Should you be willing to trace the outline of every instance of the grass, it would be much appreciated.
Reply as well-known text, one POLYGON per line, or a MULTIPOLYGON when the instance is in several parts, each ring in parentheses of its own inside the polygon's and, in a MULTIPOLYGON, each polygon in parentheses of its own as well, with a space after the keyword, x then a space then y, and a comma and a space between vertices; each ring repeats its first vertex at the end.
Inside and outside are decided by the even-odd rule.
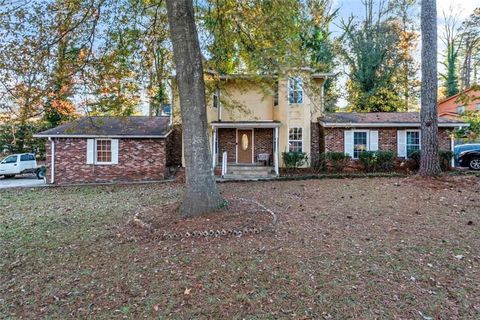
POLYGON ((0 191, 0 318, 91 318, 100 319, 123 318, 193 319, 208 318, 258 319, 297 318, 353 319, 390 318, 477 319, 480 315, 480 182, 477 176, 456 176, 435 180, 420 180, 400 177, 332 180, 284 181, 225 184, 219 185, 225 197, 240 196, 257 200, 276 212, 279 218, 275 231, 253 236, 209 239, 159 241, 146 238, 138 242, 123 236, 127 223, 138 210, 177 202, 182 194, 182 186, 175 184, 28 189, 0 191))

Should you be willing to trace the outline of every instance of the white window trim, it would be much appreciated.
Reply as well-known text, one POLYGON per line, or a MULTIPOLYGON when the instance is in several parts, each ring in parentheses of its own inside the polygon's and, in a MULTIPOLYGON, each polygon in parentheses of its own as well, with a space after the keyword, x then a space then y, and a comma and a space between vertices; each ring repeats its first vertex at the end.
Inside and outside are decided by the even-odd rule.
POLYGON ((106 139, 100 138, 102 139, 95 139, 94 148, 94 163, 100 165, 110 165, 114 164, 113 159, 113 152, 112 147, 113 149, 113 144, 112 139, 106 139), (109 162, 102 162, 98 161, 98 152, 97 145, 98 141, 110 141, 110 151, 111 155, 110 157, 111 161, 109 162))
POLYGON ((365 151, 370 151, 370 130, 352 130, 352 140, 353 150, 352 159, 357 159, 359 158, 354 156, 355 152, 355 133, 366 133, 367 140, 366 141, 366 146, 367 150, 365 151))
POLYGON ((288 101, 289 105, 294 106, 303 104, 304 100, 305 93, 304 92, 304 82, 302 77, 298 76, 296 77, 289 77, 288 80, 288 101), (301 102, 290 102, 291 85, 291 81, 293 80, 299 80, 301 84, 301 88, 298 90, 296 89, 294 90, 302 93, 302 97, 301 102))
POLYGON ((405 130, 405 148, 404 153, 405 151, 405 158, 408 159, 408 152, 407 154, 408 146, 408 137, 407 137, 409 132, 418 132, 419 134, 419 150, 423 149, 422 148, 421 143, 421 130, 405 130))
POLYGON ((293 152, 291 151, 290 150, 290 141, 300 142, 299 141, 301 140, 291 140, 290 137, 290 129, 301 129, 302 135, 301 143, 302 143, 301 151, 299 152, 304 152, 304 131, 303 127, 289 127, 287 133, 288 148, 288 152, 293 152))

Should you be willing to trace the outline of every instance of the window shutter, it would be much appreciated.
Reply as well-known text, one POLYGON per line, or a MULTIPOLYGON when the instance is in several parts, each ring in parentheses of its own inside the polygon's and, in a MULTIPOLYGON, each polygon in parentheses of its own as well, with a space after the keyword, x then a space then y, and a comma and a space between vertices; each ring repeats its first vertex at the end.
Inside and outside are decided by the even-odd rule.
POLYGON ((406 131, 404 130, 398 130, 397 133, 397 153, 398 157, 402 157, 405 158, 406 156, 406 131))
POLYGON ((111 140, 112 156, 112 164, 118 164, 119 148, 119 140, 117 139, 113 139, 111 140))
POLYGON ((369 145, 369 151, 378 151, 379 147, 378 142, 379 137, 379 133, 377 130, 373 130, 369 132, 370 137, 369 138, 370 147, 369 145))
POLYGON ((344 153, 350 155, 352 158, 354 154, 354 150, 353 139, 354 141, 353 135, 353 131, 349 130, 345 130, 344 133, 344 153))
POLYGON ((87 139, 87 159, 86 163, 89 164, 94 164, 95 154, 95 139, 87 139))

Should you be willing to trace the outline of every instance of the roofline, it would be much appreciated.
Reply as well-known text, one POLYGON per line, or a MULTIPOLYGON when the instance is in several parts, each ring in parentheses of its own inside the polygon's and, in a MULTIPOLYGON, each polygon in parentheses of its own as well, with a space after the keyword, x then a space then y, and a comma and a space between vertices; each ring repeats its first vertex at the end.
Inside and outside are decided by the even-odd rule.
MULTIPOLYGON (((383 127, 387 128, 398 127, 414 127, 416 128, 421 127, 421 123, 402 122, 396 123, 341 123, 329 122, 319 121, 320 125, 327 128, 340 128, 351 127, 356 128, 379 127, 383 127)), ((438 127, 465 127, 470 125, 467 123, 462 123, 438 123, 438 127)))
POLYGON ((471 87, 469 88, 464 90, 452 96, 448 97, 447 97, 443 99, 438 102, 437 101, 437 105, 439 105, 443 103, 452 99, 457 98, 462 94, 464 94, 474 89, 471 87))
POLYGON ((212 128, 279 128, 281 125, 281 123, 272 121, 266 122, 265 121, 261 122, 260 121, 258 122, 212 122, 211 125, 212 128))
POLYGON ((168 137, 173 130, 169 130, 165 135, 111 135, 89 134, 34 134, 33 137, 38 138, 102 138, 125 139, 163 139, 168 137))

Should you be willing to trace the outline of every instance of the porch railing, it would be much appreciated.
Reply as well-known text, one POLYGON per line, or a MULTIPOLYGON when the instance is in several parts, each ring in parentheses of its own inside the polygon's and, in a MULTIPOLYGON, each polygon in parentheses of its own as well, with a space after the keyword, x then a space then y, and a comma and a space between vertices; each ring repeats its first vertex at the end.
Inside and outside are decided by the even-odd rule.
POLYGON ((222 157, 222 177, 224 177, 227 173, 227 152, 223 152, 222 157))

